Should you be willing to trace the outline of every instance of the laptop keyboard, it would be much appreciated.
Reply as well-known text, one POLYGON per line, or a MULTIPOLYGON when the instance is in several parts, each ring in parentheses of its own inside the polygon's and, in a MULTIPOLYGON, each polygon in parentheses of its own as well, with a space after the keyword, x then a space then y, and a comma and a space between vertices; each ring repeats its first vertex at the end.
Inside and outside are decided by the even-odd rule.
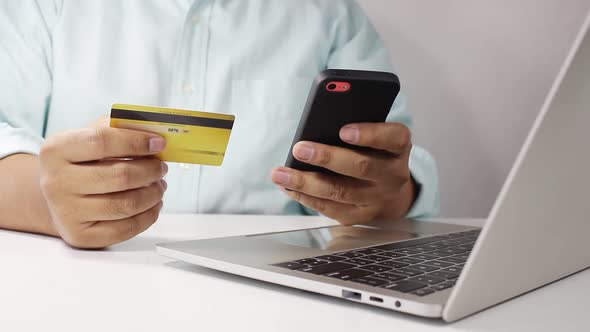
POLYGON ((274 266, 352 282, 420 296, 424 296, 453 287, 464 265, 479 234, 479 230, 467 231, 386 244, 379 245, 366 248, 344 251, 321 256, 274 264, 274 266))

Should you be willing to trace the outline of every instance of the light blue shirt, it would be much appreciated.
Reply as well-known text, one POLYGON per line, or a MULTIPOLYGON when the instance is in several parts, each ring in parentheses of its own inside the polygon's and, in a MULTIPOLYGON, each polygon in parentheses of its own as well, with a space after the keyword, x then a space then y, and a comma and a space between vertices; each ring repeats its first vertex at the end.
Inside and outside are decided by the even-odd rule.
MULTIPOLYGON (((37 154, 44 137, 60 131, 86 126, 101 115, 107 115, 114 102, 150 105, 236 114, 236 119, 223 167, 171 164, 164 204, 167 212, 212 213, 300 214, 310 212, 283 194, 270 180, 270 169, 284 163, 312 81, 318 72, 327 68, 340 68, 391 71, 390 57, 380 38, 362 11, 353 1, 315 0, 280 1, 272 0, 175 0, 158 1, 138 0, 38 0, 0 1, 0 158, 17 153, 37 154)), ((420 194, 410 213, 411 217, 432 215, 438 211, 438 185, 435 161, 424 149, 414 146, 409 164, 413 177, 421 186, 420 194)), ((411 118, 405 107, 405 96, 399 95, 388 119, 411 126, 411 118)))

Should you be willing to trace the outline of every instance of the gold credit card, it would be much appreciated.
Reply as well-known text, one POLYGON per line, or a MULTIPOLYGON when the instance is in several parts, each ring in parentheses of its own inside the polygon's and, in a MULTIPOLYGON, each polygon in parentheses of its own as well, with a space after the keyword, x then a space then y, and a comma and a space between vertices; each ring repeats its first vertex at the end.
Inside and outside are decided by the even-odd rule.
POLYGON ((222 164, 229 140, 235 117, 231 115, 157 107, 122 104, 112 104, 110 123, 110 127, 145 131, 159 134, 167 140, 166 148, 156 156, 164 161, 218 166, 222 164))

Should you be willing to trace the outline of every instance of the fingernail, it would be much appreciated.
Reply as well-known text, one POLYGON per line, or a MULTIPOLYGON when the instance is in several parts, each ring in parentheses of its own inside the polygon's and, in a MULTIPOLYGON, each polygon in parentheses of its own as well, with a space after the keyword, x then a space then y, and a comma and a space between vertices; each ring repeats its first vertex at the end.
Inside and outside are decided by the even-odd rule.
POLYGON ((162 171, 162 176, 165 176, 168 172, 169 169, 167 164, 164 162, 161 163, 162 171))
POLYGON ((300 160, 306 161, 312 159, 312 157, 314 153, 314 148, 310 144, 304 143, 299 143, 294 147, 294 151, 293 152, 295 157, 300 160))
POLYGON ((165 147, 166 143, 164 139, 160 137, 154 137, 149 139, 149 151, 155 153, 157 153, 163 151, 165 147))
POLYGON ((274 171, 273 170, 272 177, 273 182, 274 182, 278 184, 286 185, 289 183, 290 179, 290 174, 286 172, 278 170, 274 171))
POLYGON ((344 141, 350 143, 354 143, 358 142, 359 138, 359 131, 357 127, 353 126, 345 126, 341 129, 340 134, 340 138, 344 141))
POLYGON ((162 186, 164 190, 167 190, 167 186, 168 186, 166 181, 162 179, 163 180, 160 180, 162 186))

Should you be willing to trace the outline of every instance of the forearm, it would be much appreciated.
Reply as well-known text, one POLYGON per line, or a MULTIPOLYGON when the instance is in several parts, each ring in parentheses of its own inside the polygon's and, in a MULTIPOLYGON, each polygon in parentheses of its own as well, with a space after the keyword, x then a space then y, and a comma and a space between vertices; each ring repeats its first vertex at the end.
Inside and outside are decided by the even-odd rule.
POLYGON ((39 160, 38 156, 23 154, 16 154, 0 160, 0 228, 58 236, 51 223, 51 219, 47 205, 40 188, 39 181, 39 160))

